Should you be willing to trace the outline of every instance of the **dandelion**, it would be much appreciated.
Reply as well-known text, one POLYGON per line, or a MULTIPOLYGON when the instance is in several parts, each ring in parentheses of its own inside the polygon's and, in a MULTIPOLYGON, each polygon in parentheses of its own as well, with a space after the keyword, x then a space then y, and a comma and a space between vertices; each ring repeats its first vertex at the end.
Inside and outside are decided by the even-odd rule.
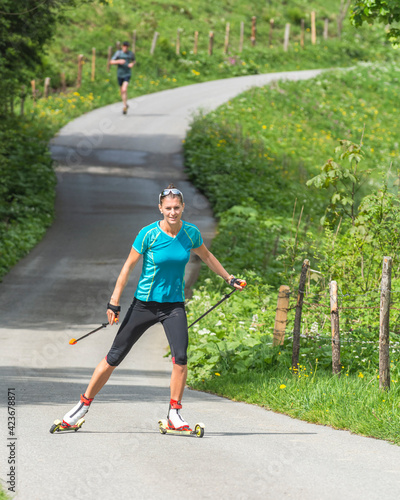
POLYGON ((364 375, 360 372, 359 371, 358 377, 360 378, 364 378, 364 375))
POLYGON ((285 384, 281 384, 280 387, 280 389, 285 389, 286 387, 286 385, 285 384))
POLYGON ((220 376, 220 373, 216 372, 215 374, 216 376, 220 376))

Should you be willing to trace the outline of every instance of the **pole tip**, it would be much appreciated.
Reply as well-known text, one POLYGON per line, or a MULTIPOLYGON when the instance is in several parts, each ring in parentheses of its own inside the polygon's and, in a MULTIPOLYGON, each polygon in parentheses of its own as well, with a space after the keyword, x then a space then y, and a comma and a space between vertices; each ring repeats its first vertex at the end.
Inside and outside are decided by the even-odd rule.
POLYGON ((70 346, 71 345, 73 345, 77 343, 77 340, 73 338, 69 341, 70 346))

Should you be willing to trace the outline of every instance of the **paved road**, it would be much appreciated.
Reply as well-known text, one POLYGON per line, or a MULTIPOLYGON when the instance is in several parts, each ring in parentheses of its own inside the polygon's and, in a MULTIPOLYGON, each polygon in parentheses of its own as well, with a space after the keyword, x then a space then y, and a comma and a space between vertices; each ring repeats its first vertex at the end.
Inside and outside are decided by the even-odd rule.
MULTIPOLYGON (((157 198, 160 189, 172 180, 185 192, 187 203, 187 219, 199 225, 207 242, 213 237, 214 222, 206 201, 188 182, 183 171, 181 144, 193 111, 199 108, 211 110, 252 85, 262 85, 278 78, 310 78, 317 71, 245 77, 201 84, 163 92, 131 100, 129 114, 122 117, 120 103, 93 111, 66 126, 52 142, 51 149, 57 164, 58 188, 56 221, 41 243, 11 271, 0 286, 1 321, 0 338, 0 478, 5 481, 10 470, 8 459, 14 453, 10 445, 16 437, 17 498, 25 500, 102 499, 161 499, 174 495, 187 499, 256 499, 260 498, 355 499, 398 498, 400 490, 400 449, 386 443, 298 421, 252 406, 192 391, 185 392, 185 416, 190 422, 205 421, 206 434, 203 440, 159 435, 156 420, 165 416, 168 403, 170 362, 162 356, 167 346, 161 328, 155 326, 141 340, 96 399, 80 433, 50 435, 48 430, 54 419, 62 416, 77 399, 85 387, 94 367, 108 350, 116 328, 109 327, 75 346, 69 346, 68 340, 83 334, 104 321, 105 304, 135 235, 140 228, 158 217, 157 198), (7 428, 7 391, 14 387, 17 404, 16 434, 11 440, 7 428)), ((131 298, 138 276, 135 270, 121 304, 125 310, 131 298)), ((194 282, 198 265, 193 261, 188 269, 187 282, 194 282)))

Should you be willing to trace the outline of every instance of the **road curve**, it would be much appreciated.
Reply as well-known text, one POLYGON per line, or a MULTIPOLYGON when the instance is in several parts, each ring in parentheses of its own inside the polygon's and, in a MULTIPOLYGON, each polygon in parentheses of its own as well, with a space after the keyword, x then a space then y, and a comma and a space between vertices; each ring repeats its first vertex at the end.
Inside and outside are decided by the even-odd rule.
MULTIPOLYGON (((250 76, 199 84, 132 99, 128 115, 123 117, 119 103, 88 113, 64 127, 51 143, 51 151, 56 164, 58 180, 55 222, 39 245, 9 273, 0 285, 1 324, 0 333, 0 437, 2 445, 0 456, 0 477, 7 488, 11 444, 15 441, 17 498, 25 500, 102 499, 162 499, 175 494, 188 499, 248 499, 259 498, 354 499, 399 498, 400 449, 386 443, 299 421, 252 406, 189 390, 184 394, 185 416, 190 422, 205 421, 206 434, 203 440, 159 435, 157 422, 167 411, 170 362, 163 355, 167 344, 161 328, 155 326, 142 338, 96 399, 81 431, 73 434, 49 434, 50 425, 75 403, 85 387, 94 367, 106 352, 115 333, 115 327, 108 327, 74 346, 68 344, 69 338, 81 336, 105 320, 105 305, 138 229, 158 218, 157 201, 159 190, 171 181, 182 189, 187 200, 186 219, 199 225, 207 243, 213 238, 214 222, 207 201, 190 184, 184 174, 181 144, 193 113, 198 109, 211 110, 248 88, 267 84, 276 79, 298 80, 316 76, 318 70, 250 76), (11 437, 7 424, 8 389, 14 389, 17 415, 15 435, 11 437)), ((123 298, 123 310, 129 305, 139 274, 135 269, 123 298)), ((192 261, 187 271, 187 283, 193 282, 198 266, 192 261)))

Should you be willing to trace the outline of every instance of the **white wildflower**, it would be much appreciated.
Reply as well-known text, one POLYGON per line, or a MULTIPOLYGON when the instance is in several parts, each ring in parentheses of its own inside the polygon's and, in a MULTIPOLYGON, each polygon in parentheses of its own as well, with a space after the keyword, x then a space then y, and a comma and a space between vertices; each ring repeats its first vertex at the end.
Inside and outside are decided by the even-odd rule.
POLYGON ((200 330, 199 329, 198 334, 203 335, 211 333, 209 332, 211 331, 206 328, 204 328, 200 330))

